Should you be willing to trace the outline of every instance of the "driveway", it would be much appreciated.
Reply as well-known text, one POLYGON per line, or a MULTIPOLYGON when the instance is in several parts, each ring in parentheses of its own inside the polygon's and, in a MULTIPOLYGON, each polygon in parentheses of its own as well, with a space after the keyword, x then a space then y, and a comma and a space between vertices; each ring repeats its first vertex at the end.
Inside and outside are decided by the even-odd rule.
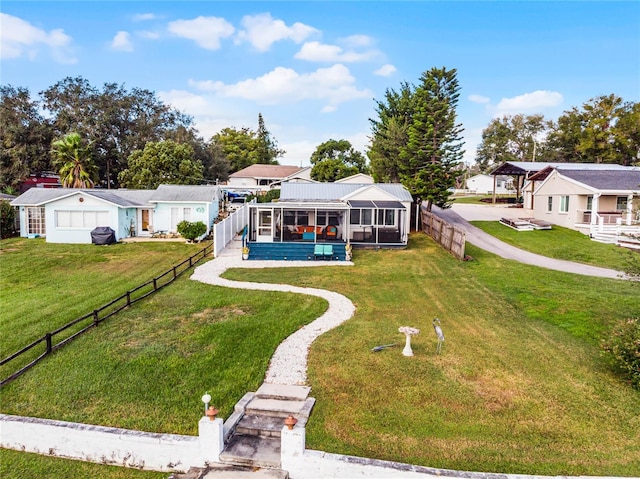
POLYGON ((466 240, 476 246, 503 258, 548 269, 577 274, 615 279, 629 279, 625 273, 610 269, 562 260, 555 259, 525 251, 501 241, 469 223, 469 221, 493 220, 498 221, 503 217, 516 218, 532 216, 530 211, 519 208, 511 208, 503 206, 494 206, 455 204, 450 208, 445 210, 433 205, 432 212, 448 222, 464 230, 466 234, 466 240))

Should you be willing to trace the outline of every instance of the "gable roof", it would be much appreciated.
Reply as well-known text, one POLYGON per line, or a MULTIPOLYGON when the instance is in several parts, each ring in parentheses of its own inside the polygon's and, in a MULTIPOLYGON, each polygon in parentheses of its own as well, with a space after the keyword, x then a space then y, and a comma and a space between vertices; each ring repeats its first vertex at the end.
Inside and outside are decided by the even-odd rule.
POLYGON ((160 185, 157 190, 101 189, 83 189, 61 188, 50 189, 46 188, 31 188, 11 202, 11 206, 40 206, 50 202, 80 193, 105 201, 123 208, 151 206, 150 202, 174 201, 189 202, 210 202, 217 201, 220 194, 218 186, 168 185, 160 185))
POLYGON ((159 185, 151 197, 149 201, 154 203, 161 202, 211 202, 218 201, 221 196, 221 191, 219 187, 215 185, 159 185))
POLYGON ((246 177, 251 178, 282 179, 291 176, 305 168, 288 165, 253 164, 243 169, 231 174, 229 178, 239 178, 246 177))
POLYGON ((411 194, 406 190, 402 184, 396 183, 383 183, 367 184, 345 183, 316 183, 312 184, 300 183, 283 183, 280 196, 280 201, 319 202, 338 201, 342 198, 346 197, 363 188, 367 188, 376 187, 400 201, 412 201, 411 194))
POLYGON ((549 167, 567 169, 592 170, 616 170, 628 168, 624 166, 615 164, 591 163, 565 163, 543 162, 504 162, 488 174, 493 175, 527 175, 538 172, 549 167))
POLYGON ((601 171, 581 170, 560 169, 556 170, 563 176, 598 190, 617 191, 640 191, 640 169, 632 169, 628 171, 601 171))

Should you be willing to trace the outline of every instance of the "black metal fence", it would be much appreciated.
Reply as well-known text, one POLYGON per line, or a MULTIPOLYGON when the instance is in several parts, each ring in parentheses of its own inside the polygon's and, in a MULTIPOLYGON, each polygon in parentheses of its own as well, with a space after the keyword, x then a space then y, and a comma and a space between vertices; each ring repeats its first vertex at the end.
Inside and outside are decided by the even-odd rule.
POLYGON ((213 244, 209 243, 206 247, 160 275, 138 286, 106 304, 79 318, 74 320, 55 330, 47 333, 43 336, 15 353, 0 361, 0 367, 10 364, 16 364, 18 359, 22 359, 21 365, 15 366, 18 370, 0 382, 0 387, 16 378, 36 364, 45 357, 62 347, 80 335, 124 309, 154 293, 172 282, 207 256, 213 252, 213 244), (43 347, 44 351, 38 354, 38 347, 43 347))

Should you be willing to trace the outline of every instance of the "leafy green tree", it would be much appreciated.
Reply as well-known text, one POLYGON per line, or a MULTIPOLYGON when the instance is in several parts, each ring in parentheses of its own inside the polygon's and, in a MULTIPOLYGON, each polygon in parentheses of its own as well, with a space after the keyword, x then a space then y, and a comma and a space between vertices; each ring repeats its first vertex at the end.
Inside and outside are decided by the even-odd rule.
POLYGON ((257 159, 257 163, 262 164, 278 164, 277 158, 282 156, 285 152, 284 150, 278 149, 276 141, 271 136, 270 132, 267 130, 261 113, 258 114, 258 130, 256 136, 257 159))
POLYGON ((455 184, 456 174, 454 170, 462 159, 461 125, 456 122, 456 109, 460 89, 456 76, 456 69, 448 70, 444 68, 433 68, 422 74, 420 84, 415 90, 413 96, 413 113, 408 130, 408 141, 400 156, 403 161, 401 173, 402 182, 414 196, 426 201, 428 211, 433 204, 446 208, 450 190, 455 184))
POLYGON ((575 107, 563 113, 550 131, 548 138, 549 151, 554 161, 597 163, 607 163, 625 165, 631 165, 639 161, 640 155, 640 108, 637 103, 630 102, 626 103, 618 96, 611 94, 590 99, 579 109, 575 107))
POLYGON ((50 124, 42 115, 39 110, 39 105, 37 101, 32 100, 28 88, 16 88, 10 86, 0 86, 0 188, 11 187, 15 188, 33 172, 50 170, 52 167, 49 152, 53 138, 53 131, 50 124))
POLYGON ((311 178, 318 181, 325 182, 333 182, 339 179, 360 173, 368 173, 365 156, 354 149, 349 141, 345 140, 335 140, 331 139, 318 146, 312 155, 310 160, 312 165, 311 178))
POLYGON ((92 155, 98 167, 101 184, 106 187, 117 186, 117 173, 127 166, 127 159, 134 150, 142 150, 147 142, 164 140, 173 131, 181 126, 187 127, 193 122, 191 118, 165 105, 151 91, 135 88, 129 92, 122 86, 112 83, 105 83, 102 91, 94 87, 85 79, 81 77, 74 78, 68 77, 41 93, 44 108, 52 118, 52 124, 57 136, 62 135, 69 131, 77 131, 82 137, 90 140, 92 148, 92 155))
POLYGON ((636 165, 640 166, 640 103, 634 102, 626 102, 618 111, 618 118, 613 130, 616 144, 616 148, 622 157, 622 164, 627 165, 636 165))
POLYGON ((228 127, 215 134, 210 141, 210 149, 216 149, 223 154, 228 162, 230 172, 236 172, 258 162, 257 134, 246 127, 239 130, 231 127, 228 127))
POLYGON ((200 184, 203 180, 203 166, 201 162, 193 159, 193 150, 191 146, 186 144, 179 144, 171 140, 147 143, 144 150, 135 150, 128 159, 128 168, 120 172, 118 179, 121 185, 128 188, 145 189, 155 189, 161 184, 200 184))
POLYGON ((482 172, 487 172, 504 162, 515 161, 546 161, 547 154, 545 144, 546 133, 551 126, 551 122, 545 121, 542 114, 528 115, 519 114, 514 116, 506 115, 499 119, 493 119, 488 126, 483 130, 481 143, 477 146, 476 161, 482 172))
POLYGON ((62 138, 53 142, 51 152, 54 159, 53 165, 57 168, 63 187, 70 188, 93 188, 96 175, 96 168, 91 157, 91 150, 89 146, 83 145, 82 140, 79 134, 74 132, 69 134, 62 138))

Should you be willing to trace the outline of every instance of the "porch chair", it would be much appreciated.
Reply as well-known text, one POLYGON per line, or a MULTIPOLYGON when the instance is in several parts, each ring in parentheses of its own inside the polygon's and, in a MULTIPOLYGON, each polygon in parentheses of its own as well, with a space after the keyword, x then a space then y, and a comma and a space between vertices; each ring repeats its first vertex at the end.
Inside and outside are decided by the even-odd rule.
POLYGON ((330 245, 326 244, 324 245, 323 246, 323 254, 325 259, 333 260, 333 245, 330 245))
POLYGON ((330 240, 336 240, 337 238, 337 227, 333 225, 330 225, 324 228, 324 235, 325 239, 330 240))
POLYGON ((323 245, 319 244, 316 244, 314 248, 314 260, 317 260, 320 256, 320 258, 324 258, 324 249, 323 245))

